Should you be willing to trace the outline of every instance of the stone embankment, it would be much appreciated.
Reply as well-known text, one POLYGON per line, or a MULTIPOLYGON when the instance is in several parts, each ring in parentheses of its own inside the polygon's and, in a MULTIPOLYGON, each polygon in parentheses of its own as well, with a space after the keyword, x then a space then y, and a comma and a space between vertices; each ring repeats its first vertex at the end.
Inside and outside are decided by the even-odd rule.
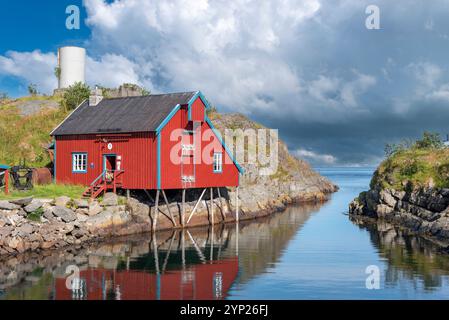
POLYGON ((449 189, 427 188, 418 188, 406 191, 390 189, 375 188, 366 192, 362 192, 349 206, 349 214, 354 217, 370 218, 384 221, 399 226, 423 236, 438 241, 443 241, 445 242, 449 240, 449 189))
MULTIPOLYGON (((0 200, 0 255, 22 253, 26 251, 38 251, 95 241, 114 236, 120 236, 150 232, 155 215, 155 206, 151 201, 133 198, 127 199, 108 192, 101 201, 80 199, 74 200, 67 197, 60 197, 53 200, 49 199, 33 199, 32 197, 8 201, 0 200)), ((240 220, 246 220, 253 219, 284 210, 288 204, 296 202, 321 202, 326 200, 329 193, 335 191, 336 187, 327 182, 320 188, 313 186, 301 190, 295 189, 294 183, 289 189, 291 194, 283 193, 281 186, 276 186, 276 191, 259 186, 241 190, 239 197, 240 206, 239 213, 240 220)), ((222 198, 214 197, 214 223, 226 223, 235 221, 235 191, 225 189, 222 198)), ((180 227, 181 205, 177 199, 172 199, 168 206, 163 202, 159 203, 157 230, 164 230, 180 227)), ((195 213, 189 222, 188 227, 207 225, 211 223, 210 200, 206 197, 200 203, 195 213)), ((185 203, 186 221, 196 203, 195 200, 185 203)))

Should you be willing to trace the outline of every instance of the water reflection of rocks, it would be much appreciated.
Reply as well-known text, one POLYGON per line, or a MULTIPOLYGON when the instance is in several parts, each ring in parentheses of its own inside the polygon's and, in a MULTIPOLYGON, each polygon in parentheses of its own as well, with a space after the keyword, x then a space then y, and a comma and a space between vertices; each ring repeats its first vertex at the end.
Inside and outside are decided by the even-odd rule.
POLYGON ((238 226, 234 224, 218 225, 213 228, 199 228, 182 231, 158 232, 153 235, 137 235, 95 245, 73 247, 58 251, 50 251, 39 254, 30 253, 14 257, 0 263, 0 298, 7 299, 224 299, 232 284, 244 282, 261 273, 278 260, 290 240, 309 217, 312 212, 318 209, 320 205, 302 205, 289 208, 284 212, 254 221, 241 222, 238 226), (70 265, 76 265, 80 271, 79 282, 74 290, 67 289, 66 282, 67 277, 66 270, 70 265))
POLYGON ((368 231, 373 245, 378 249, 379 255, 385 259, 388 265, 386 270, 385 279, 386 285, 394 286, 399 284, 402 279, 412 281, 416 290, 421 287, 426 291, 442 287, 449 275, 449 255, 442 252, 447 244, 441 243, 436 243, 380 220, 375 221, 357 218, 351 218, 352 221, 361 228, 368 231))

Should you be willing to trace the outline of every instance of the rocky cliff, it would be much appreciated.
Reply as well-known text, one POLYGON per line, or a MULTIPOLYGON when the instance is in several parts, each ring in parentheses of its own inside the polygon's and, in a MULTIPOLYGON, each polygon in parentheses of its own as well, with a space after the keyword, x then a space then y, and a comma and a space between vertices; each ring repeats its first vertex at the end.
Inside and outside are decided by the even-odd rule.
POLYGON ((374 173, 370 186, 370 190, 361 193, 349 206, 349 214, 355 218, 364 217, 385 221, 404 228, 425 237, 441 243, 449 243, 449 188, 447 188, 447 169, 448 149, 415 149, 411 148, 393 155, 383 162, 374 173))
MULTIPOLYGON (((263 175, 259 174, 260 166, 256 164, 243 164, 245 172, 240 181, 241 186, 239 195, 244 209, 251 211, 263 209, 274 200, 278 200, 286 199, 290 202, 299 201, 321 201, 326 199, 327 195, 338 190, 337 186, 313 170, 308 163, 291 155, 285 143, 280 140, 278 142, 278 164, 277 171, 271 175, 263 175)), ((209 115, 217 129, 224 135, 225 128, 238 128, 243 130, 250 129, 265 129, 262 125, 250 120, 242 114, 220 114, 214 113, 209 115)), ((241 154, 236 153, 237 159, 243 158, 241 154)), ((240 152, 246 152, 249 146, 240 152)))

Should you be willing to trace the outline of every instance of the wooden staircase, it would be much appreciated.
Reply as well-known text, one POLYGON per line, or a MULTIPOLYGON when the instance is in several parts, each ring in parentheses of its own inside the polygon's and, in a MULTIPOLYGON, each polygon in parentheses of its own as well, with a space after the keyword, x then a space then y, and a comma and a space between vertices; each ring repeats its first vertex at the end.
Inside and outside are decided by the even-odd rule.
POLYGON ((124 171, 123 170, 119 171, 113 170, 115 171, 111 171, 103 171, 90 185, 83 193, 83 197, 88 198, 94 199, 100 196, 105 193, 109 190, 111 190, 115 193, 117 189, 122 186, 121 176, 124 171))

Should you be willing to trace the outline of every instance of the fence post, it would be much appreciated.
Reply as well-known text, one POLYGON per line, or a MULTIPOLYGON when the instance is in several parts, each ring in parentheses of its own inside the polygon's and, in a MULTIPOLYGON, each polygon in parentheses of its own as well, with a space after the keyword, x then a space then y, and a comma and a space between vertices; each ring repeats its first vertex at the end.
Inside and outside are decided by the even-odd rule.
POLYGON ((6 195, 9 194, 9 171, 10 170, 6 169, 5 174, 5 193, 6 195))

